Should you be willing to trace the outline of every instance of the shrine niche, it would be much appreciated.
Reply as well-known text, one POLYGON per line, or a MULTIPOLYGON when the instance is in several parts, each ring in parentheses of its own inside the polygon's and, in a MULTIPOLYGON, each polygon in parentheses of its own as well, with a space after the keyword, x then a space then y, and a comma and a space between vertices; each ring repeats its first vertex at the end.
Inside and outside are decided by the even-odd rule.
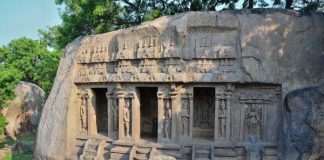
POLYGON ((138 88, 140 96, 140 101, 141 123, 141 138, 144 139, 156 142, 157 140, 157 134, 158 120, 157 122, 158 117, 158 113, 157 94, 157 88, 151 87, 140 87, 142 88, 138 88))
POLYGON ((95 109, 96 117, 97 133, 103 135, 108 136, 108 118, 107 101, 106 95, 107 89, 105 88, 96 88, 94 89, 93 89, 95 100, 95 109))
POLYGON ((194 111, 193 117, 194 121, 193 126, 193 138, 213 140, 214 138, 214 131, 215 123, 214 125, 215 119, 215 89, 213 88, 208 88, 201 87, 197 88, 194 88, 194 102, 193 113, 194 111))
POLYGON ((235 127, 235 131, 239 133, 234 136, 236 140, 244 141, 252 136, 256 138, 261 141, 266 142, 273 143, 278 140, 278 132, 276 132, 280 126, 281 117, 280 113, 281 107, 281 94, 279 86, 263 86, 255 87, 247 86, 244 86, 236 88, 237 92, 234 92, 234 97, 233 102, 235 107, 234 114, 238 116, 232 120, 239 122, 240 125, 236 125, 239 123, 232 123, 239 128, 235 127))

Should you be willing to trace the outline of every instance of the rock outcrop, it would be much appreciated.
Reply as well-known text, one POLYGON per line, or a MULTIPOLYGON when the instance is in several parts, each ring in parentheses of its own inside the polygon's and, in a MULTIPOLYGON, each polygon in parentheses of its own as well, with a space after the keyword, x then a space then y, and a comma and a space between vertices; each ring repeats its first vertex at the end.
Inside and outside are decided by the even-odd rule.
MULTIPOLYGON (((288 160, 298 158, 293 154, 304 153, 310 154, 319 145, 316 141, 316 137, 321 137, 323 129, 322 119, 310 119, 305 113, 313 113, 323 107, 309 107, 314 105, 302 104, 305 102, 318 104, 323 98, 320 93, 322 89, 315 89, 313 98, 303 97, 304 92, 297 94, 287 94, 297 89, 324 85, 324 14, 315 12, 306 13, 276 9, 255 9, 251 10, 225 11, 219 12, 193 12, 160 18, 153 21, 144 23, 138 26, 127 29, 76 39, 67 46, 61 59, 60 64, 52 90, 45 104, 38 130, 34 159, 40 160, 47 159, 59 160, 68 158, 74 152, 73 148, 74 142, 82 126, 80 122, 80 97, 78 97, 79 89, 76 83, 89 82, 97 82, 102 84, 109 83, 110 79, 100 75, 106 75, 100 70, 100 66, 92 66, 91 75, 84 76, 81 64, 86 63, 82 59, 83 55, 91 52, 93 61, 100 60, 100 53, 108 55, 110 65, 117 61, 110 60, 120 56, 120 59, 129 59, 122 54, 124 50, 137 48, 126 44, 126 40, 132 42, 136 40, 136 36, 148 36, 159 37, 163 40, 170 38, 169 51, 182 52, 182 61, 192 61, 193 52, 197 43, 192 40, 197 37, 201 38, 201 47, 209 47, 209 38, 216 40, 222 48, 213 47, 210 52, 217 53, 214 58, 229 58, 234 59, 238 61, 233 66, 234 74, 229 66, 224 66, 224 76, 220 73, 215 73, 211 70, 202 70, 196 72, 210 72, 209 76, 198 77, 207 82, 211 79, 216 82, 245 84, 272 84, 282 86, 277 97, 287 97, 287 113, 283 114, 286 126, 279 128, 283 130, 282 140, 281 157, 288 160), (299 112, 300 108, 305 109, 305 112, 299 112), (171 40, 178 39, 175 44, 171 40), (292 129, 299 132, 288 131, 292 129)), ((121 82, 121 73, 115 73, 115 68, 106 67, 104 71, 111 72, 110 80, 121 82)), ((189 80, 194 80, 193 71, 189 68, 185 73, 189 80)), ((202 56, 195 59, 210 57, 206 50, 201 50, 202 56)), ((165 81, 184 78, 170 75, 165 81)), ((129 79, 134 80, 143 78, 135 74, 129 79)), ((148 79, 155 80, 159 78, 153 74, 148 79)), ((118 64, 120 68, 128 64, 118 64)), ((149 57, 143 51, 143 57, 149 57)), ((313 90, 308 93, 313 94, 313 90)), ((90 92, 88 97, 92 96, 90 92)))
POLYGON ((286 154, 286 159, 308 159, 312 160, 317 159, 320 157, 324 157, 324 85, 319 87, 300 89, 288 93, 286 97, 284 102, 285 110, 285 132, 284 136, 286 140, 285 147, 286 154))
POLYGON ((20 82, 16 87, 14 91, 16 96, 16 97, 10 104, 8 108, 4 109, 2 114, 4 115, 8 123, 5 129, 6 135, 13 139, 16 139, 16 135, 23 134, 31 133, 36 131, 38 126, 41 114, 45 100, 45 92, 41 88, 34 84, 27 82, 20 82))

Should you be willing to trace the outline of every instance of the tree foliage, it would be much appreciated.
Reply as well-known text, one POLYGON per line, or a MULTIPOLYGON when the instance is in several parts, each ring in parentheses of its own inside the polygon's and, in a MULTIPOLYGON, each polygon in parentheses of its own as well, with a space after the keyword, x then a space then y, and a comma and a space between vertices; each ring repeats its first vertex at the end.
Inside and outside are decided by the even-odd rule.
POLYGON ((8 101, 15 97, 13 91, 17 84, 21 81, 25 81, 37 84, 47 93, 50 91, 56 72, 59 60, 59 51, 49 51, 45 45, 37 40, 33 40, 26 38, 19 38, 21 39, 14 40, 7 45, 1 47, 0 50, 0 110, 8 105, 8 101))
POLYGON ((274 7, 305 9, 306 10, 323 10, 324 6, 324 0, 274 0, 270 1, 272 4, 265 0, 244 0, 242 6, 238 6, 239 0, 56 0, 56 4, 61 7, 61 14, 62 24, 52 27, 47 30, 41 30, 41 40, 49 46, 57 49, 61 49, 74 39, 80 36, 102 33, 140 24, 142 22, 151 20, 164 15, 173 15, 179 13, 191 11, 215 11, 218 6, 225 6, 226 9, 246 8, 263 7, 268 7, 272 5, 274 7))

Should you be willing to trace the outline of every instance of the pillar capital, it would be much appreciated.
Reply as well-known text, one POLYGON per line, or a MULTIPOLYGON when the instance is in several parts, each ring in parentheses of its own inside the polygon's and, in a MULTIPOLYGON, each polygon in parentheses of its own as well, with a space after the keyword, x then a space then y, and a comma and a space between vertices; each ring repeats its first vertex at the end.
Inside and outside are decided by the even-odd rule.
POLYGON ((164 93, 162 91, 158 91, 157 94, 158 99, 162 99, 164 97, 164 93))
POLYGON ((108 92, 106 92, 106 98, 108 99, 112 98, 112 93, 108 92))
POLYGON ((188 93, 188 97, 190 101, 191 100, 193 99, 193 94, 192 93, 188 93))
POLYGON ((170 93, 171 100, 172 99, 176 99, 177 97, 177 93, 170 93))
POLYGON ((117 93, 116 93, 118 98, 124 98, 125 96, 125 95, 124 91, 117 91, 117 93))

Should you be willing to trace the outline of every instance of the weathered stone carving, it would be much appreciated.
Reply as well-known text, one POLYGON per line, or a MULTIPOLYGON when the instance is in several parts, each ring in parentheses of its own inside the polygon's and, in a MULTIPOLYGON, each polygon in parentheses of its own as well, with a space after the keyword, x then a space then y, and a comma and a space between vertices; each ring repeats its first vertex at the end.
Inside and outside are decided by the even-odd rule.
POLYGON ((118 100, 114 98, 113 100, 112 98, 112 103, 113 119, 113 129, 114 131, 118 131, 118 122, 119 124, 118 119, 119 119, 118 100))
POLYGON ((256 106, 252 104, 253 105, 247 106, 245 114, 245 122, 246 130, 247 135, 251 135, 255 136, 259 138, 261 138, 262 133, 261 135, 262 116, 262 112, 261 108, 256 106))
POLYGON ((189 105, 190 105, 188 100, 187 98, 183 98, 181 102, 182 108, 181 106, 182 110, 179 115, 180 117, 180 125, 181 131, 180 133, 184 136, 189 136, 190 134, 189 135, 190 121, 190 110, 189 105))
POLYGON ((225 104, 225 100, 223 99, 221 99, 220 102, 220 107, 218 115, 219 119, 219 137, 223 139, 225 139, 226 135, 226 125, 227 113, 227 109, 225 104))
MULTIPOLYGON (((92 145, 97 154, 102 153, 106 155, 105 159, 129 159, 128 150, 135 146, 139 147, 137 151, 146 154, 154 147, 163 153, 175 156, 176 159, 197 159, 200 155, 195 155, 203 152, 204 158, 213 159, 260 159, 282 159, 293 160, 298 158, 323 157, 322 145, 323 141, 323 127, 320 111, 321 101, 312 102, 308 99, 323 99, 319 94, 303 95, 294 97, 283 110, 281 94, 285 95, 295 89, 322 84, 324 80, 321 69, 324 68, 320 60, 323 48, 319 43, 324 32, 322 28, 324 20, 322 15, 317 13, 301 14, 297 12, 282 11, 242 10, 244 11, 204 12, 195 12, 160 18, 152 22, 147 22, 139 26, 103 34, 89 36, 75 40, 64 51, 53 89, 45 105, 38 133, 34 159, 78 159, 76 150, 87 152, 86 147, 79 145, 91 138, 104 138, 98 146, 92 145), (75 93, 80 87, 86 89, 89 95, 88 104, 89 113, 88 124, 74 125, 81 123, 80 97, 75 93), (256 138, 257 145, 246 146, 255 142, 245 140, 252 136, 256 138), (105 95, 106 89, 110 96, 106 104, 105 95), (88 131, 86 136, 81 131, 85 126, 88 131), (313 35, 310 42, 305 35, 313 35), (314 110, 304 108, 313 108, 308 106, 316 106, 314 110), (242 147, 246 147, 247 152, 242 151, 242 147), (203 146, 195 148, 196 143, 203 146), (282 129, 287 131, 282 135, 282 129), (298 44, 296 49, 293 44, 298 44), (180 101, 185 101, 183 106, 180 101)), ((136 153, 138 159, 143 159, 141 154, 136 153)))
POLYGON ((170 139, 171 129, 172 113, 170 105, 170 101, 169 100, 165 100, 164 116, 163 122, 164 126, 163 130, 164 136, 164 138, 169 139, 170 139))
POLYGON ((227 84, 225 88, 225 86, 220 87, 216 89, 216 106, 215 110, 216 114, 215 125, 216 126, 215 139, 225 140, 229 140, 230 139, 231 125, 231 108, 232 102, 231 104, 232 98, 232 96, 234 89, 233 85, 229 84, 227 84))
POLYGON ((125 105, 123 113, 123 117, 125 130, 125 136, 128 138, 130 138, 130 120, 131 122, 130 117, 131 117, 130 114, 130 104, 129 100, 125 100, 125 105))
POLYGON ((80 110, 80 114, 81 124, 82 132, 86 132, 87 134, 88 124, 88 104, 89 96, 87 91, 86 90, 82 90, 79 94, 81 101, 80 110))

